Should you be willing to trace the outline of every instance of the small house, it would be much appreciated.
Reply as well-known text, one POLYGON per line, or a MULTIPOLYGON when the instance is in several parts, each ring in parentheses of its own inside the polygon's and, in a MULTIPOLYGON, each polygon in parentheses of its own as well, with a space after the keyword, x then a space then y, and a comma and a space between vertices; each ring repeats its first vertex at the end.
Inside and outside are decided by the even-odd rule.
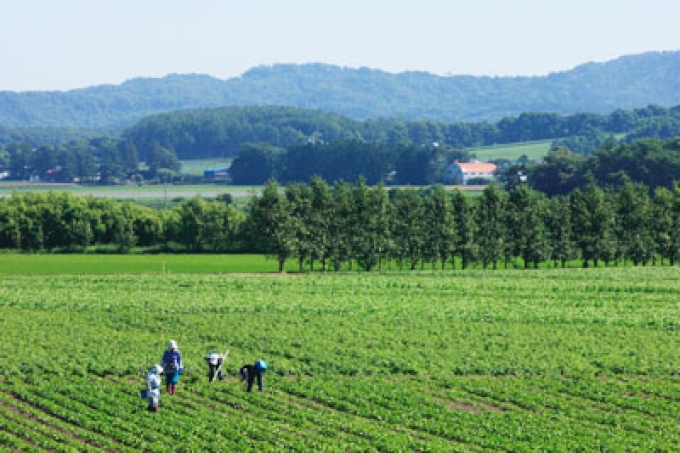
POLYGON ((445 182, 454 184, 465 185, 478 182, 492 182, 497 168, 496 164, 484 162, 455 162, 448 166, 445 172, 444 177, 445 182))

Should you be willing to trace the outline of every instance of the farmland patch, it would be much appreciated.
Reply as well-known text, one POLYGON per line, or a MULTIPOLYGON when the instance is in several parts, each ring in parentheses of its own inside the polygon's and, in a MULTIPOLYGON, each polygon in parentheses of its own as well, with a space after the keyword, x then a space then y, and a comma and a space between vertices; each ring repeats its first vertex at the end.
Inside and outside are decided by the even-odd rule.
POLYGON ((10 449, 152 451, 182 448, 189 450, 406 451, 652 450, 680 450, 680 377, 677 372, 680 355, 679 309, 672 290, 677 290, 676 268, 614 268, 610 269, 555 269, 526 272, 512 270, 409 273, 298 275, 293 278, 178 273, 163 274, 0 276, 0 329, 3 333, 0 379, 0 443, 10 449), (149 414, 139 396, 145 370, 157 362, 168 339, 178 339, 186 366, 175 396, 161 392, 161 414, 149 414), (247 393, 236 375, 237 368, 260 357, 269 361, 264 393, 247 393), (229 349, 225 380, 209 383, 203 355, 210 351, 229 349))

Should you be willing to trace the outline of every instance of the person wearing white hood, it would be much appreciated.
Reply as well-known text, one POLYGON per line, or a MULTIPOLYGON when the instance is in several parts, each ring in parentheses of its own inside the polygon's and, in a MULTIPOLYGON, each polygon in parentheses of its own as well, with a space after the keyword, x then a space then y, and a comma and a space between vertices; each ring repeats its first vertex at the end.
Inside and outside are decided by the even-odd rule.
POLYGON ((169 395, 174 395, 176 391, 176 386, 179 380, 180 375, 183 370, 182 359, 175 340, 171 340, 168 345, 168 347, 164 352, 161 363, 161 367, 163 368, 166 379, 166 389, 169 395))
POLYGON ((148 401, 148 411, 153 412, 158 412, 159 408, 160 389, 161 381, 160 374, 164 371, 160 365, 153 365, 150 369, 146 377, 146 394, 148 401))

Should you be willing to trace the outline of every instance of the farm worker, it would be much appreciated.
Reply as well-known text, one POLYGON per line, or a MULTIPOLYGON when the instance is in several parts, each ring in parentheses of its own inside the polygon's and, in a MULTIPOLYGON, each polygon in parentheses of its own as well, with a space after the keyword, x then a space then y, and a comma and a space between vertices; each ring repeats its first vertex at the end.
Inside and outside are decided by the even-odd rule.
POLYGON ((224 376, 221 367, 224 362, 224 355, 216 352, 211 352, 204 357, 209 367, 209 379, 212 383, 217 373, 217 379, 222 380, 224 376))
POLYGON ((160 389, 161 381, 160 374, 164 371, 160 365, 153 365, 150 369, 146 377, 146 393, 148 401, 148 411, 154 412, 158 412, 159 406, 160 389))
POLYGON ((238 373, 242 380, 247 380, 247 391, 251 392, 254 381, 257 379, 258 387, 260 392, 263 392, 263 385, 262 374, 266 371, 267 367, 267 363, 263 360, 259 359, 252 365, 245 365, 240 369, 238 373))
POLYGON ((164 352, 161 363, 161 366, 164 371, 166 379, 166 389, 169 395, 174 395, 176 391, 176 385, 182 372, 183 368, 181 355, 175 340, 170 340, 168 347, 164 352))

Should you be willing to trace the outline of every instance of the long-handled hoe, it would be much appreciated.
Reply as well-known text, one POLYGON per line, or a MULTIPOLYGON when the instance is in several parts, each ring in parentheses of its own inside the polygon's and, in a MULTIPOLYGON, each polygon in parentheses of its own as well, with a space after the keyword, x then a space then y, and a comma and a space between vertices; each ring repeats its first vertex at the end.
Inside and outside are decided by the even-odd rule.
POLYGON ((227 359, 229 353, 229 349, 224 353, 223 358, 215 372, 210 382, 211 383, 219 376, 221 375, 221 371, 223 366, 227 359))

